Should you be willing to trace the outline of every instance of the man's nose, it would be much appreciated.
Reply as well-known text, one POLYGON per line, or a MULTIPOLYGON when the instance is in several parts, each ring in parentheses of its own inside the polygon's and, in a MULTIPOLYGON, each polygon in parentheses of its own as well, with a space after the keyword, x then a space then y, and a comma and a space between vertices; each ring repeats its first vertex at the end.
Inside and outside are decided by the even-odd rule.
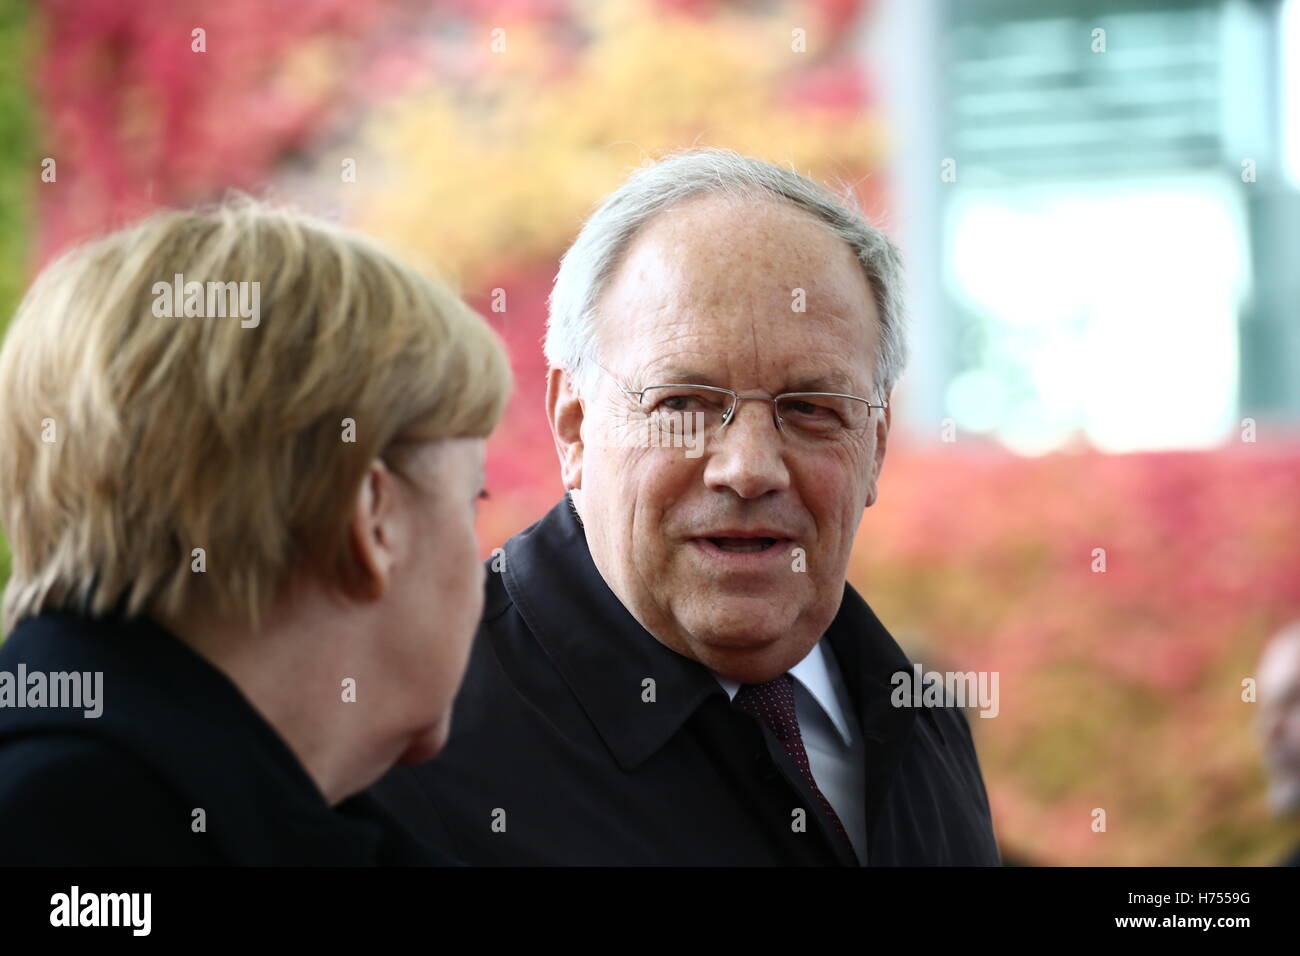
POLYGON ((706 485, 712 490, 730 490, 744 499, 757 498, 772 491, 781 491, 789 488, 790 476, 784 459, 785 441, 774 420, 773 405, 769 402, 740 400, 731 420, 708 439, 706 450, 707 462, 704 477, 706 485))

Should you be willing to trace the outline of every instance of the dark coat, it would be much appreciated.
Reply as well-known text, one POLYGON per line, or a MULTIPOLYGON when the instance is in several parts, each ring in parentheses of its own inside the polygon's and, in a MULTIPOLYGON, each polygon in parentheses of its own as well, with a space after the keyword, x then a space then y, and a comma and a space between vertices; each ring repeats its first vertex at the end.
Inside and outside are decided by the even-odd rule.
POLYGON ((102 716, 88 719, 83 708, 0 706, 0 865, 437 864, 449 861, 418 843, 369 797, 362 794, 332 809, 289 747, 224 674, 169 633, 146 620, 90 619, 68 614, 47 614, 22 621, 0 648, 0 671, 17 673, 102 672, 102 716), (195 808, 206 811, 206 832, 192 831, 195 808))
MULTIPOLYGON (((605 584, 591 559, 582 527, 565 499, 541 521, 507 541, 502 562, 489 562, 485 610, 453 716, 449 745, 436 760, 391 771, 372 791, 416 834, 471 864, 855 865, 818 814, 810 812, 807 832, 793 832, 791 808, 816 806, 782 748, 760 723, 734 706, 705 667, 668 649, 641 627, 605 584), (643 680, 655 680, 655 702, 643 700, 643 680)), ((866 807, 869 865, 950 864, 998 865, 1000 858, 968 723, 958 709, 891 707, 891 675, 912 665, 863 600, 849 586, 828 635, 867 740, 866 807)))

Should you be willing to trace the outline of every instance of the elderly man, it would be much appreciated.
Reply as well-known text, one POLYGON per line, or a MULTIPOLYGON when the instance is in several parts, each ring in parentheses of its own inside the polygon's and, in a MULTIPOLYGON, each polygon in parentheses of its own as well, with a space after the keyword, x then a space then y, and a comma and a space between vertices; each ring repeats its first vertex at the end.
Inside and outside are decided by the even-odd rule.
POLYGON ((955 709, 892 707, 890 678, 913 667, 845 576, 862 511, 876 502, 890 422, 889 398, 905 361, 897 252, 884 235, 823 188, 791 171, 725 151, 684 152, 636 172, 594 212, 563 260, 550 302, 547 409, 568 496, 491 561, 484 615, 453 718, 452 738, 439 760, 392 772, 375 791, 408 826, 467 862, 480 864, 797 865, 999 864, 988 804, 967 724, 955 709))

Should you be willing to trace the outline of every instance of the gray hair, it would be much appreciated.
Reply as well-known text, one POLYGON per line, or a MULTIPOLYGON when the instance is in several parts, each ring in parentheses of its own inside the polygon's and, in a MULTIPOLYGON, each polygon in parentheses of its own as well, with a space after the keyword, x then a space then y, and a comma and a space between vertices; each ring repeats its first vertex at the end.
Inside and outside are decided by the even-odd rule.
POLYGON ((550 367, 566 369, 575 378, 579 391, 588 394, 598 362, 596 304, 633 237, 651 218, 686 198, 709 194, 781 199, 812 214, 853 249, 869 281, 879 314, 879 342, 874 382, 882 397, 891 393, 907 361, 901 258, 895 244, 879 229, 869 223, 850 190, 842 198, 796 172, 728 150, 694 149, 670 154, 661 161, 637 170, 595 210, 563 257, 550 296, 544 351, 550 367))

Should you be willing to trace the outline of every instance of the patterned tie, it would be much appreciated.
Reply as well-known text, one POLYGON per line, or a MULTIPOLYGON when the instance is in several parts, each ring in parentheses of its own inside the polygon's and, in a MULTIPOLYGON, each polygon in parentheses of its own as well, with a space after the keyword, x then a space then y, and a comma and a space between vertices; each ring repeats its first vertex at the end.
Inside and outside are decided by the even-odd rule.
POLYGON ((733 700, 734 704, 759 720, 774 733, 801 774, 819 803, 820 807, 856 860, 857 855, 839 816, 818 786, 812 774, 801 734, 797 717, 793 676, 787 673, 763 684, 741 685, 733 700))

